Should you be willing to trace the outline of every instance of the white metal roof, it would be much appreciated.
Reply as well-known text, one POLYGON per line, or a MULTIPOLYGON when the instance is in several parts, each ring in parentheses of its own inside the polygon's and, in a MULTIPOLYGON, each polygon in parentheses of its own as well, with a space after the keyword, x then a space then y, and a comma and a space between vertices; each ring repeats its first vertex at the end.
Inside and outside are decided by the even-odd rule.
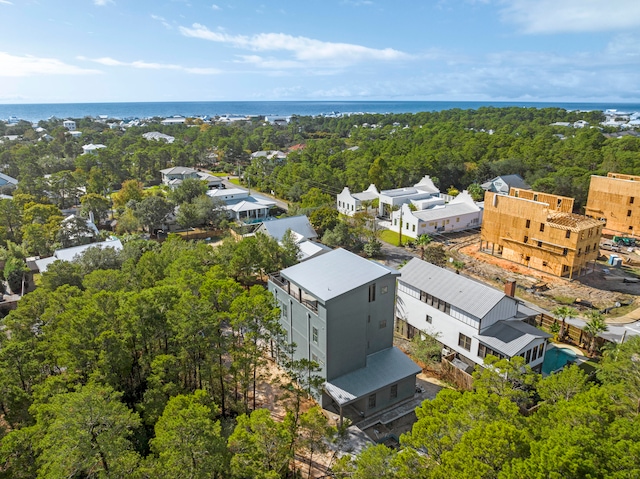
POLYGON ((472 213, 476 213, 480 211, 480 209, 477 205, 464 202, 459 203, 451 203, 444 205, 437 205, 431 208, 412 212, 412 215, 424 222, 435 221, 465 214, 472 213))
POLYGON ((392 347, 367 356, 365 367, 351 372, 325 383, 324 388, 329 395, 341 406, 348 404, 409 377, 419 373, 423 370, 405 354, 396 347, 392 347))
POLYGON ((339 248, 317 257, 282 270, 280 275, 299 286, 320 300, 325 302, 331 299, 390 274, 399 274, 397 271, 375 262, 361 257, 344 249, 339 248))
POLYGON ((444 301, 461 310, 481 319, 488 313, 502 300, 508 297, 502 292, 456 273, 421 260, 418 258, 414 258, 401 269, 400 281, 415 287, 444 301))
POLYGON ((299 216, 280 218, 264 222, 260 228, 260 230, 264 230, 268 235, 280 241, 288 229, 299 234, 305 239, 312 239, 317 237, 317 234, 310 223, 308 217, 305 215, 299 215, 299 216))

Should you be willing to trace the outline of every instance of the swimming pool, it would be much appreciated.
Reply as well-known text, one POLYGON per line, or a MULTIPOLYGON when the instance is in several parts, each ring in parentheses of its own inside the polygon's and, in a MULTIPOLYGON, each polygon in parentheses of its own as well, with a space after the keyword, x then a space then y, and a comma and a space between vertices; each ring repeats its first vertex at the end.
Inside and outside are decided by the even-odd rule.
POLYGON ((554 371, 563 367, 570 361, 575 361, 577 356, 575 352, 570 349, 551 345, 550 344, 545 354, 545 358, 542 367, 542 374, 547 375, 554 371))

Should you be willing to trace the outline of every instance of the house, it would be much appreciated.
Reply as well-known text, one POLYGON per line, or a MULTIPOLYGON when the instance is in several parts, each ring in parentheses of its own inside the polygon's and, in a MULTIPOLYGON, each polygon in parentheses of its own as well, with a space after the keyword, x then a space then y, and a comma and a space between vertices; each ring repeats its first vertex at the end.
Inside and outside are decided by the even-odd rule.
POLYGON ((357 415, 368 416, 413 396, 415 392, 415 376, 422 370, 401 351, 393 346, 393 320, 397 271, 361 257, 342 249, 336 249, 271 275, 267 287, 272 292, 281 311, 281 323, 287 343, 296 345, 293 355, 294 360, 306 359, 316 362, 320 368, 319 374, 324 381, 323 391, 315 397, 323 408, 334 404, 342 414, 344 408, 352 407, 357 415))
POLYGON ((603 225, 602 221, 572 213, 574 200, 572 198, 526 190, 511 188, 509 195, 487 192, 485 196, 483 222, 480 247, 481 251, 554 275, 571 279, 588 272, 589 263, 595 264, 599 251, 599 244, 603 225))
POLYGON ((300 238, 304 240, 313 240, 317 238, 317 234, 306 215, 298 215, 300 216, 286 217, 263 222, 257 230, 256 232, 261 232, 270 236, 279 241, 281 241, 285 233, 289 230, 296 234, 300 238))
POLYGON ((18 186, 18 180, 15 179, 5 174, 1 173, 0 174, 0 188, 4 190, 5 189, 12 189, 18 186))
POLYGON ((59 260, 62 261, 73 261, 86 250, 93 247, 102 248, 113 248, 117 251, 122 250, 122 244, 120 240, 114 237, 112 237, 105 241, 67 248, 55 250, 53 256, 36 260, 35 262, 40 273, 46 272, 49 265, 55 261, 59 260))
POLYGON ((523 179, 520 175, 514 174, 506 175, 499 176, 481 185, 484 190, 505 195, 509 194, 510 188, 526 189, 530 190, 531 188, 523 179))
POLYGON ((378 214, 382 217, 388 217, 393 210, 400 207, 403 204, 409 203, 413 200, 422 200, 439 196, 440 190, 434 184, 428 174, 412 187, 407 187, 380 191, 379 198, 379 209, 378 214))
POLYGON ((74 120, 70 120, 68 119, 63 121, 63 127, 70 131, 75 131, 76 129, 76 123, 74 120))
POLYGON ((78 138, 82 137, 82 131, 72 130, 68 132, 70 136, 74 138, 78 138))
POLYGON ((75 215, 70 215, 63 219, 60 225, 60 232, 64 237, 63 246, 66 241, 76 245, 89 243, 95 240, 99 235, 99 231, 97 227, 91 219, 85 219, 75 215))
POLYGON ((98 150, 101 149, 106 148, 106 146, 102 144, 90 144, 82 146, 83 152, 83 154, 91 154, 96 155, 98 150))
POLYGON ((332 250, 330 248, 314 241, 317 237, 317 233, 310 223, 306 215, 297 216, 274 219, 263 222, 256 231, 256 233, 264 233, 281 242, 286 232, 291 231, 293 238, 299 249, 298 260, 303 261, 332 250))
POLYGON ((287 126, 290 120, 290 117, 280 116, 268 116, 264 119, 270 124, 276 126, 287 126))
POLYGON ((155 131, 151 132, 143 133, 142 137, 148 140, 163 141, 170 144, 174 142, 175 141, 175 137, 171 136, 155 131))
POLYGON ((609 172, 606 177, 593 175, 591 178, 585 214, 590 217, 605 221, 605 228, 617 235, 628 235, 636 237, 640 234, 640 176, 628 175, 609 172))
POLYGON ((163 120, 161 122, 162 125, 172 125, 183 124, 186 122, 186 118, 178 115, 172 117, 170 117, 163 120))
POLYGON ((207 182, 208 189, 219 188, 223 188, 222 179, 218 177, 187 167, 179 166, 160 170, 162 177, 162 183, 172 188, 176 187, 183 181, 188 178, 199 179, 207 182))
POLYGON ((403 204, 400 209, 391 213, 391 229, 397 231, 401 228, 404 236, 415 238, 423 234, 433 234, 455 232, 479 227, 482 223, 483 209, 479 204, 475 202, 468 192, 463 191, 446 205, 444 199, 435 197, 428 198, 424 200, 411 200, 409 204, 403 204), (408 205, 412 205, 413 209, 408 205))
POLYGON ((222 200, 225 204, 229 217, 238 221, 251 222, 258 222, 263 220, 269 216, 269 212, 272 207, 276 206, 276 202, 258 195, 251 195, 249 191, 238 188, 231 188, 227 189, 214 189, 207 192, 208 196, 222 200))
POLYGON ((364 210, 363 202, 368 202, 370 203, 379 198, 379 193, 375 185, 371 184, 365 191, 358 193, 351 193, 348 187, 344 187, 341 193, 337 194, 337 208, 340 213, 345 215, 352 216, 356 213, 364 210))
POLYGON ((396 332, 409 339, 418 334, 431 335, 446 348, 446 353, 455 352, 457 357, 466 365, 465 370, 471 370, 477 365, 483 366, 485 356, 489 354, 502 358, 522 356, 533 370, 540 371, 550 335, 525 322, 533 319, 538 313, 524 305, 514 297, 515 283, 507 283, 507 294, 488 286, 417 258, 414 258, 401 269, 401 275, 398 279, 398 288, 396 308, 396 332))
POLYGON ((250 154, 251 159, 262 158, 279 160, 283 160, 287 158, 287 154, 281 151, 277 150, 263 150, 254 152, 250 154))

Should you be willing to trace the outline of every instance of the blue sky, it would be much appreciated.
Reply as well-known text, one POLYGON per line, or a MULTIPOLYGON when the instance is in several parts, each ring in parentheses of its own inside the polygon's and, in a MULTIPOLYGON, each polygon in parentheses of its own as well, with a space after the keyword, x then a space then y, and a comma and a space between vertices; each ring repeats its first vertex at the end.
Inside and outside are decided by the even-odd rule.
POLYGON ((281 0, 277 1, 223 0, 0 0, 0 103, 168 101, 349 100, 552 101, 640 101, 640 0, 281 0))

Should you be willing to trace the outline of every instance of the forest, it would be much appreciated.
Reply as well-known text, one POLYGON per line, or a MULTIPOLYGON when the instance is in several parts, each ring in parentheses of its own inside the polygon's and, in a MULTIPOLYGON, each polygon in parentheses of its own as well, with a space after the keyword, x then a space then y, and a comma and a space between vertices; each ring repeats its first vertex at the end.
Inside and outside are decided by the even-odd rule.
MULTIPOLYGON (((55 118, 39 123, 54 139, 40 142, 32 124, 0 125, 0 135, 21 135, 21 140, 0 143, 1 171, 20 180, 12 199, 0 199, 0 242, 5 278, 20 278, 26 256, 49 253, 73 237, 61 229, 62 210, 77 204, 85 216, 119 218, 123 250, 90 248, 74 262, 54 262, 38 283, 0 323, 0 478, 277 478, 308 477, 304 462, 344 441, 344 430, 336 430, 318 409, 301 407, 310 389, 318 387, 312 363, 287 361, 290 345, 281 343, 278 309, 264 285, 265 275, 296 263, 297 247, 288 238, 283 245, 261 234, 238 242, 228 237, 218 248, 172 236, 162 243, 141 238, 136 232, 152 230, 162 216, 179 204, 184 224, 222 224, 219 205, 207 203, 197 182, 170 192, 158 188, 161 168, 186 165, 240 176, 245 183, 288 200, 295 211, 310 210, 314 225, 330 233, 331 244, 342 244, 340 224, 328 205, 345 185, 358 192, 373 182, 379 189, 411 185, 427 174, 436 179, 441 190, 468 188, 498 175, 517 173, 536 189, 574 197, 578 212, 585 204, 590 175, 611 171, 640 175, 640 137, 608 138, 602 129, 550 126, 553 122, 585 120, 595 126, 603 119, 600 112, 570 112, 558 109, 484 108, 401 115, 362 115, 340 118, 293 117, 287 127, 274 127, 257 120, 243 124, 211 125, 194 120, 188 125, 163 126, 157 123, 120 130, 88 118, 76 120, 83 138, 72 138, 55 118), (256 393, 265 367, 277 359, 286 374, 278 387, 287 393, 276 399, 287 407, 285 417, 273 418, 256 393), (286 160, 251 159, 250 153, 259 150, 289 150, 286 160), (146 131, 159 131, 177 138, 172 144, 141 138, 146 131), (82 144, 105 144, 95 155, 82 154, 82 144)), ((606 349, 595 371, 589 374, 574 366, 544 379, 514 360, 489 359, 488 367, 475 373, 474 390, 461 392, 446 388, 416 410, 417 421, 410 432, 400 437, 398 449, 378 444, 355 456, 334 457, 329 478, 630 478, 640 476, 640 340, 635 337, 606 349)))

